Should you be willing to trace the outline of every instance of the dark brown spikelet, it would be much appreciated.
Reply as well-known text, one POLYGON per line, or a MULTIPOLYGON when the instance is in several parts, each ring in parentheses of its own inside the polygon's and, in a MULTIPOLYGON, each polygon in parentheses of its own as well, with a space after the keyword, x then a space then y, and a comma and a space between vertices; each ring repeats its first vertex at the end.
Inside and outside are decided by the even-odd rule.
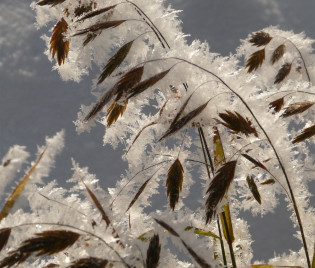
POLYGON ((79 5, 79 6, 75 8, 74 13, 75 16, 78 17, 79 17, 85 13, 90 12, 91 12, 95 4, 94 2, 89 3, 91 4, 85 5, 79 5))
POLYGON ((75 261, 69 266, 66 267, 68 268, 105 268, 108 263, 108 260, 99 258, 91 257, 87 258, 85 258, 79 259, 75 261))
POLYGON ((275 183, 275 180, 273 179, 268 179, 260 183, 262 185, 271 185, 275 183))
POLYGON ((159 81, 165 77, 171 69, 168 69, 168 70, 161 72, 141 82, 136 85, 131 89, 130 90, 130 95, 128 96, 128 100, 129 99, 141 93, 150 87, 154 85, 159 81))
POLYGON ((146 268, 157 268, 159 264, 160 255, 161 247, 159 240, 159 235, 156 234, 151 238, 147 252, 146 264, 146 268))
POLYGON ((134 41, 130 41, 120 48, 109 60, 105 67, 104 67, 100 76, 98 79, 98 84, 102 83, 105 79, 113 73, 115 69, 119 67, 124 60, 128 54, 132 46, 133 42, 134 41))
POLYGON ((134 204, 138 199, 139 197, 142 193, 151 179, 152 178, 150 178, 146 180, 139 189, 135 196, 129 205, 126 211, 128 211, 134 204))
POLYGON ((8 166, 11 162, 11 159, 8 159, 4 161, 2 165, 4 167, 8 166))
POLYGON ((98 35, 97 33, 88 33, 86 37, 83 42, 83 46, 85 46, 96 38, 98 35))
POLYGON ((284 54, 285 52, 285 46, 286 45, 282 44, 276 48, 272 55, 271 60, 272 64, 276 63, 284 54))
POLYGON ((304 129, 302 133, 293 140, 293 143, 298 143, 310 138, 315 135, 315 125, 312 126, 304 129))
POLYGON ((100 22, 93 25, 87 28, 80 30, 72 36, 77 36, 86 34, 87 33, 96 32, 107 29, 112 28, 114 28, 125 22, 127 20, 115 20, 117 21, 112 21, 100 22))
POLYGON ((60 265, 52 263, 49 264, 45 266, 42 267, 44 268, 53 268, 60 267, 60 265))
POLYGON ((68 55, 69 49, 69 40, 64 40, 64 35, 68 28, 68 25, 66 21, 65 21, 63 17, 56 25, 54 28, 52 36, 50 42, 50 54, 51 52, 53 58, 54 58, 56 54, 57 59, 58 65, 59 65, 63 64, 68 55))
POLYGON ((247 176, 247 182, 248 186, 256 201, 260 204, 261 204, 261 197, 256 184, 252 176, 247 176))
POLYGON ((263 165, 260 161, 256 160, 247 154, 242 154, 243 158, 244 157, 251 162, 256 166, 257 166, 263 169, 268 172, 268 170, 265 165, 263 165))
POLYGON ((216 213, 217 206, 224 196, 228 190, 231 183, 234 177, 237 161, 231 161, 226 163, 217 171, 217 172, 215 177, 213 178, 207 191, 208 197, 206 201, 206 224, 211 222, 211 221, 214 217, 216 213))
POLYGON ((0 251, 5 247, 8 241, 9 237, 11 233, 11 228, 4 228, 0 229, 0 251))
POLYGON ((269 103, 269 108, 274 110, 273 113, 276 113, 280 111, 284 104, 284 98, 282 97, 283 98, 276 99, 276 100, 269 103))
POLYGON ((258 69, 262 64, 265 59, 265 49, 261 49, 263 50, 259 50, 253 53, 247 61, 246 66, 246 68, 248 68, 247 72, 250 73, 253 71, 258 69))
POLYGON ((104 106, 111 100, 114 95, 117 95, 116 100, 117 101, 119 100, 118 96, 121 96, 136 84, 140 81, 143 73, 144 67, 143 66, 133 69, 124 75, 111 89, 106 92, 103 96, 96 104, 88 114, 83 121, 87 121, 94 117, 99 111, 101 111, 104 106))
POLYGON ((173 228, 163 221, 162 220, 154 219, 155 221, 170 233, 175 236, 177 237, 181 237, 179 235, 173 228))
POLYGON ((278 72, 275 78, 274 84, 278 84, 284 80, 289 74, 291 70, 291 65, 293 64, 289 63, 285 63, 285 65, 284 63, 278 72))
POLYGON ((80 19, 79 18, 78 23, 79 21, 83 21, 83 20, 91 18, 98 15, 103 14, 115 8, 116 6, 117 5, 113 5, 108 7, 107 7, 97 10, 90 12, 84 16, 80 19))
POLYGON ((298 102, 291 104, 287 107, 286 106, 285 111, 281 116, 285 118, 293 115, 302 113, 311 107, 314 103, 315 102, 311 102, 305 101, 307 102, 298 102))
POLYGON ((167 195, 169 198, 170 203, 170 207, 174 212, 174 210, 179 198, 179 194, 182 189, 183 179, 183 175, 184 171, 179 159, 176 159, 175 161, 170 168, 168 172, 167 180, 166 181, 167 191, 167 195))
POLYGON ((247 118, 246 119, 238 113, 236 112, 226 111, 226 113, 219 113, 220 118, 224 121, 217 120, 219 123, 232 130, 231 133, 232 133, 236 134, 240 132, 247 136, 250 134, 254 134, 257 138, 258 136, 256 129, 252 126, 252 125, 251 121, 247 118))
POLYGON ((114 103, 108 108, 107 117, 107 126, 109 127, 118 120, 119 116, 122 116, 126 109, 128 104, 128 100, 127 102, 126 100, 124 105, 117 104, 119 103, 114 103))
POLYGON ((250 39, 249 42, 253 44, 253 45, 258 47, 266 45, 272 40, 272 37, 267 33, 263 31, 259 31, 261 32, 257 32, 253 34, 252 34, 250 39))
POLYGON ((38 2, 37 1, 37 5, 43 6, 46 5, 51 5, 52 7, 62 3, 66 0, 42 0, 38 2))
POLYGON ((166 132, 159 140, 160 141, 166 137, 176 132, 182 128, 190 121, 194 118, 198 116, 206 107, 209 101, 207 101, 207 102, 203 104, 195 109, 179 120, 171 126, 170 127, 166 132))

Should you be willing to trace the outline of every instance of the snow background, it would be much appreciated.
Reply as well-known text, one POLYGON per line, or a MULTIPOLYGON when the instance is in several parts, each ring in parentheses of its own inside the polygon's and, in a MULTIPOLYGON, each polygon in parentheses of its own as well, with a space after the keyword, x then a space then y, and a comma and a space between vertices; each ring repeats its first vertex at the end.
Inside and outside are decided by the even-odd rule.
MULTIPOLYGON (((95 173, 102 182, 103 187, 113 187, 126 166, 120 159, 121 151, 119 147, 114 152, 109 146, 101 147, 104 130, 101 124, 94 128, 91 133, 76 134, 74 125, 72 121, 76 120, 80 105, 94 101, 94 97, 90 94, 91 78, 96 77, 93 73, 79 84, 71 82, 62 82, 57 72, 52 70, 52 65, 43 53, 45 48, 44 42, 40 37, 44 31, 38 31, 34 25, 35 19, 35 14, 29 6, 32 1, 20 0, 2 0, 0 4, 0 152, 1 158, 13 144, 25 145, 30 153, 34 156, 38 145, 44 144, 46 136, 52 136, 58 131, 65 128, 66 134, 66 147, 56 162, 56 166, 50 178, 57 178, 61 183, 71 176, 71 156, 82 166, 88 166, 91 173, 95 173)), ((167 0, 176 9, 184 10, 179 15, 183 22, 183 32, 191 35, 188 40, 198 39, 209 42, 211 51, 226 55, 233 53, 239 44, 239 39, 245 39, 249 33, 259 30, 270 25, 279 25, 282 30, 292 30, 297 33, 303 31, 311 38, 315 38, 314 17, 315 1, 309 0, 211 0, 167 0)), ((257 217, 253 218, 246 214, 253 231, 251 236, 256 241, 253 245, 255 259, 266 260, 274 255, 275 250, 279 253, 300 249, 301 244, 297 239, 289 235, 294 231, 284 204, 276 209, 276 214, 269 215, 264 218, 257 217)), ((310 192, 314 192, 314 182, 310 192)), ((2 203, 5 196, 1 196, 2 203)), ((48 25, 48 29, 54 25, 48 25)))

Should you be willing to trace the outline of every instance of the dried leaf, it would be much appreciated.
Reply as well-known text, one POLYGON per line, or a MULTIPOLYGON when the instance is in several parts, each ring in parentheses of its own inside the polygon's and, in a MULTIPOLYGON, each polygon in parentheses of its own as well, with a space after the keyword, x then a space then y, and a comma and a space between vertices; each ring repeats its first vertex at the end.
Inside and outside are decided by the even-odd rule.
POLYGON ((114 28, 125 22, 127 20, 115 20, 117 21, 112 21, 100 22, 93 25, 87 28, 80 30, 72 36, 77 36, 82 35, 88 33, 92 33, 107 29, 112 28, 114 28))
POLYGON ((283 106, 284 104, 284 98, 282 97, 283 98, 276 99, 276 100, 269 103, 269 108, 274 110, 273 114, 274 113, 279 112, 283 106))
POLYGON ((278 72, 275 79, 274 84, 278 84, 284 80, 289 74, 291 70, 291 67, 292 63, 285 63, 285 65, 284 63, 278 72))
POLYGON ((80 236, 80 234, 69 231, 63 230, 54 230, 52 231, 45 231, 36 235, 36 237, 23 241, 20 247, 16 250, 10 252, 8 257, 4 258, 0 263, 0 267, 10 267, 16 264, 19 264, 23 262, 34 253, 37 252, 36 256, 51 255, 59 252, 73 245, 77 240, 80 236))
POLYGON ((166 137, 176 132, 186 125, 186 124, 194 118, 198 116, 206 107, 209 102, 208 100, 207 102, 201 105, 189 113, 178 121, 166 131, 166 133, 158 140, 160 141, 166 137))
POLYGON ((260 205, 261 203, 261 197, 256 184, 252 176, 247 176, 247 179, 246 179, 250 190, 256 200, 260 205))
POLYGON ((251 73, 253 71, 258 69, 262 64, 265 59, 265 49, 261 49, 263 50, 259 50, 253 53, 247 61, 246 66, 247 69, 248 67, 248 71, 246 72, 251 73))
POLYGON ((0 213, 0 221, 7 216, 23 191, 25 186, 29 179, 31 175, 34 171, 42 158, 46 150, 46 147, 45 149, 41 154, 35 163, 31 168, 24 178, 23 178, 15 188, 7 200, 2 209, 0 213))
POLYGON ((203 230, 204 229, 197 228, 192 226, 188 226, 183 230, 186 231, 190 231, 192 228, 194 231, 194 233, 199 235, 212 237, 220 240, 221 238, 217 235, 212 232, 203 230))
POLYGON ((128 211, 133 205, 137 200, 146 187, 148 183, 151 179, 153 177, 150 177, 150 178, 146 180, 140 188, 131 202, 128 207, 126 211, 128 211))
POLYGON ((68 23, 62 18, 55 26, 53 32, 50 42, 50 53, 52 54, 52 58, 54 58, 56 54, 58 65, 59 65, 63 64, 68 55, 69 49, 69 40, 64 40, 65 36, 64 35, 66 32, 68 28, 68 23))
POLYGON ((225 194, 228 190, 229 186, 232 181, 234 177, 236 165, 237 161, 232 161, 225 163, 217 172, 215 177, 213 178, 207 191, 208 197, 206 201, 206 223, 212 222, 211 221, 215 215, 218 203, 221 201, 225 194))
MULTIPOLYGON (((211 268, 211 266, 204 260, 191 248, 181 239, 181 241, 184 246, 196 262, 203 268, 211 268)), ((171 227, 166 223, 164 221, 155 219, 155 221, 168 231, 173 235, 180 238, 179 234, 171 227)))
MULTIPOLYGON (((126 92, 136 84, 140 81, 142 76, 144 67, 142 66, 137 68, 133 69, 124 75, 111 89, 106 92, 103 96, 96 104, 93 108, 85 118, 84 120, 87 121, 94 117, 111 99, 114 95, 120 95, 120 96, 125 92, 126 92)), ((116 101, 120 100, 118 99, 116 98, 116 101)))
POLYGON ((151 238, 149 246, 147 251, 146 266, 148 268, 157 268, 159 264, 160 255, 161 247, 159 240, 159 234, 155 235, 151 238))
POLYGON ((110 6, 97 10, 90 12, 84 16, 80 19, 79 18, 78 22, 81 21, 82 21, 86 19, 91 18, 98 15, 103 14, 115 8, 116 6, 117 5, 113 5, 111 6, 110 6))
POLYGON ((122 116, 126 109, 128 104, 128 100, 124 102, 125 104, 126 105, 121 105, 117 103, 114 102, 108 109, 107 114, 107 126, 109 127, 118 120, 119 116, 122 116))
POLYGON ((304 129, 302 133, 293 140, 293 143, 298 143, 310 138, 315 135, 315 125, 312 126, 304 129))
POLYGON ((286 45, 282 44, 276 48, 272 55, 271 60, 272 64, 276 63, 284 54, 285 52, 285 46, 286 45))
POLYGON ((302 113, 311 107, 314 103, 315 102, 310 102, 307 101, 303 102, 298 102, 290 104, 288 107, 286 107, 284 112, 281 116, 285 118, 293 115, 302 113))
POLYGON ((238 113, 236 112, 233 113, 229 111, 226 111, 226 113, 219 113, 219 116, 225 121, 223 122, 219 120, 217 121, 233 131, 230 132, 235 134, 241 132, 247 136, 250 134, 254 134, 257 138, 258 136, 256 129, 252 126, 252 125, 251 121, 247 118, 246 119, 238 113))
POLYGON ((253 45, 258 47, 266 45, 272 40, 272 37, 267 33, 263 31, 259 31, 261 32, 257 32, 254 34, 252 34, 250 39, 249 42, 253 44, 253 45))
POLYGON ((243 158, 244 157, 251 162, 256 166, 257 166, 263 169, 268 172, 268 170, 265 165, 263 165, 260 161, 256 160, 247 154, 242 154, 243 158))
POLYGON ((215 170, 216 170, 225 163, 225 156, 223 147, 220 136, 219 132, 216 126, 214 126, 213 129, 214 134, 213 138, 214 150, 214 166, 215 170))
POLYGON ((100 76, 98 79, 98 84, 102 83, 105 79, 113 73, 115 69, 119 67, 124 60, 128 54, 132 46, 133 42, 134 41, 130 41, 120 48, 109 60, 106 66, 104 67, 100 76))
POLYGON ((37 1, 37 5, 43 6, 46 5, 51 5, 51 7, 52 7, 64 2, 66 0, 42 0, 38 2, 37 1))
POLYGON ((263 185, 268 185, 276 183, 275 182, 275 180, 273 179, 268 179, 263 182, 259 184, 263 185))
POLYGON ((141 93, 147 89, 155 84, 166 76, 171 69, 168 69, 168 70, 161 72, 141 82, 136 85, 131 89, 130 90, 130 94, 128 97, 128 99, 137 95, 141 93))
POLYGON ((3 228, 1 229, 0 230, 0 251, 2 250, 4 246, 6 246, 7 243, 11 233, 11 228, 3 228))
POLYGON ((235 239, 232 222, 230 210, 229 203, 223 206, 223 207, 224 214, 227 222, 228 230, 227 230, 225 225, 224 223, 224 219, 223 212, 221 213, 220 214, 220 218, 222 225, 223 233, 226 240, 229 244, 229 238, 230 237, 231 242, 233 243, 235 239), (228 237, 228 232, 229 234, 229 236, 228 237))
POLYGON ((82 258, 75 261, 69 266, 66 267, 68 268, 105 268, 108 263, 108 260, 104 259, 97 258, 93 257, 88 257, 90 258, 82 258))
POLYGON ((169 198, 170 203, 170 207, 174 212, 174 210, 179 198, 179 194, 182 189, 183 179, 183 175, 184 171, 179 159, 176 159, 175 161, 170 168, 168 172, 168 176, 166 181, 167 191, 167 195, 169 198))

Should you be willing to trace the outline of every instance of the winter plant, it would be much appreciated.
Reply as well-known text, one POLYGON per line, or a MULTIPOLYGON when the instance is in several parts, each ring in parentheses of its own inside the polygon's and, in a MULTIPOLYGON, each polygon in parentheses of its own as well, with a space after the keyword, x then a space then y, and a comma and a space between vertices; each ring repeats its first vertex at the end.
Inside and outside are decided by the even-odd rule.
MULTIPOLYGON (((0 267, 10 267, 16 265, 23 267, 261 267, 315 267, 314 254, 314 234, 315 212, 310 203, 309 184, 314 177, 313 137, 315 133, 314 116, 314 80, 315 58, 312 52, 313 41, 303 35, 270 27, 254 33, 241 42, 236 54, 225 57, 210 52, 207 44, 196 41, 188 44, 182 32, 176 10, 165 6, 162 0, 41 0, 31 5, 36 12, 38 28, 54 24, 50 34, 43 37, 48 47, 46 52, 63 80, 79 81, 91 71, 100 70, 91 90, 96 103, 82 105, 75 124, 78 133, 89 131, 97 124, 105 125, 104 143, 116 147, 119 143, 125 147, 122 157, 129 167, 117 181, 116 188, 104 189, 99 187, 97 178, 73 160, 73 176, 68 180, 70 189, 61 188, 55 180, 49 181, 42 179, 48 176, 56 156, 64 146, 63 131, 46 140, 46 145, 38 148, 37 160, 30 165, 25 175, 6 200, 1 211, 0 248, 2 252, 0 267), (301 240, 300 251, 272 258, 267 264, 252 260, 251 237, 248 223, 240 217, 240 211, 249 210, 253 215, 273 213, 283 194, 297 230, 295 235, 301 240), (184 252, 177 255, 174 246, 184 252), (24 208, 10 210, 19 205, 24 208)), ((15 145, 4 155, 0 172, 2 193, 29 156, 24 147, 15 145)))

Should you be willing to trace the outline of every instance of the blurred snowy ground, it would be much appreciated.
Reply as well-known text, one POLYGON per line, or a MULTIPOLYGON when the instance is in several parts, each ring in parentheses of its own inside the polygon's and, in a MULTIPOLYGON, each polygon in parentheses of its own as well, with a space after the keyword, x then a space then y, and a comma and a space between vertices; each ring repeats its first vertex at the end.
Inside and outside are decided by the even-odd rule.
MULTIPOLYGON (((101 147, 103 132, 102 126, 95 127, 91 133, 77 135, 72 121, 76 119, 81 103, 89 104, 95 99, 90 95, 91 79, 86 79, 79 84, 68 82, 62 82, 57 72, 51 70, 52 65, 44 54, 44 41, 39 37, 43 34, 34 27, 35 15, 29 6, 32 1, 14 0, 1 0, 0 5, 0 153, 0 158, 8 151, 9 147, 15 144, 25 145, 32 154, 36 153, 36 144, 43 145, 45 136, 51 136, 61 129, 66 129, 66 148, 62 154, 57 160, 55 169, 51 177, 63 182, 71 176, 71 156, 82 166, 88 166, 91 173, 95 173, 102 182, 103 187, 113 187, 126 166, 120 159, 121 152, 120 147, 115 151, 108 147, 101 147)), ((270 25, 278 25, 284 30, 292 30, 297 33, 303 31, 311 38, 315 38, 314 18, 315 0, 288 0, 284 1, 266 0, 167 0, 176 9, 184 10, 178 15, 183 21, 183 32, 191 35, 188 40, 198 39, 209 42, 211 51, 226 55, 233 53, 239 44, 239 39, 245 39, 249 33, 259 30, 270 25)), ((263 218, 253 218, 246 214, 253 231, 255 259, 265 260, 273 256, 275 251, 281 253, 300 248, 300 242, 289 234, 293 232, 292 222, 288 222, 288 214, 285 209, 285 203, 277 209, 276 213, 263 218)), ((313 183, 311 192, 315 192, 313 183)), ((48 29, 53 26, 48 24, 48 29)))

